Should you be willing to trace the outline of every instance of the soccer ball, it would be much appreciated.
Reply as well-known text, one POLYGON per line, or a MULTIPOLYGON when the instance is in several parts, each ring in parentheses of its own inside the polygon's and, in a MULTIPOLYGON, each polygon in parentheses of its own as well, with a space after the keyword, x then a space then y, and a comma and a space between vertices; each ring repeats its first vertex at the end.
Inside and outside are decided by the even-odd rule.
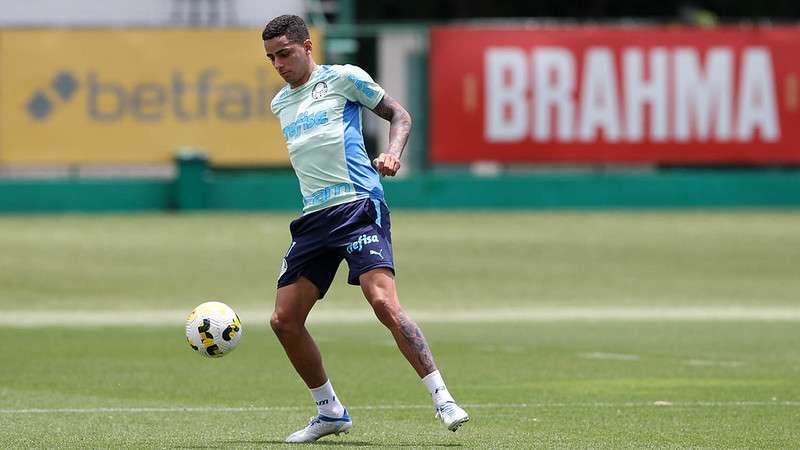
POLYGON ((226 304, 212 301, 200 304, 191 312, 187 318, 185 331, 187 340, 192 349, 206 357, 213 358, 221 357, 233 351, 239 342, 243 329, 239 318, 233 310, 226 304))

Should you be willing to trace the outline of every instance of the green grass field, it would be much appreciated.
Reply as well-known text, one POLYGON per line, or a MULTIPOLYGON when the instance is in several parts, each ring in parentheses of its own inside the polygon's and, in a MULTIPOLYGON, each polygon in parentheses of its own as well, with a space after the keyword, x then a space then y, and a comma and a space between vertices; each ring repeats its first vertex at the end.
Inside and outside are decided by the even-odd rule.
MULTIPOLYGON (((427 392, 395 348, 388 333, 372 318, 359 290, 344 283, 344 266, 327 298, 316 307, 309 327, 317 338, 336 389, 355 419, 351 434, 323 439, 318 444, 342 447, 583 448, 799 448, 800 443, 800 212, 701 212, 417 213, 398 211, 392 217, 401 301, 421 324, 451 390, 474 419, 455 434, 435 422, 427 392)), ((288 242, 287 215, 195 215, 0 216, 0 448, 275 448, 315 412, 311 400, 266 324, 274 294, 274 281, 288 242), (246 330, 238 350, 221 360, 202 360, 184 343, 182 318, 198 303, 213 299, 225 301, 239 311, 246 330)))

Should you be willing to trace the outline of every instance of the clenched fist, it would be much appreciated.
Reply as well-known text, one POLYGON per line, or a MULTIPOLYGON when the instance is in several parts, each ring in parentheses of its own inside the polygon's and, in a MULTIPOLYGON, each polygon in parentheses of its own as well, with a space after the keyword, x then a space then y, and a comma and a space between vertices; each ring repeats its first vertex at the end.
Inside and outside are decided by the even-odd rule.
POLYGON ((377 170, 382 176, 386 175, 390 176, 394 176, 400 168, 401 164, 399 158, 394 155, 390 153, 381 153, 378 157, 373 160, 373 164, 377 170))

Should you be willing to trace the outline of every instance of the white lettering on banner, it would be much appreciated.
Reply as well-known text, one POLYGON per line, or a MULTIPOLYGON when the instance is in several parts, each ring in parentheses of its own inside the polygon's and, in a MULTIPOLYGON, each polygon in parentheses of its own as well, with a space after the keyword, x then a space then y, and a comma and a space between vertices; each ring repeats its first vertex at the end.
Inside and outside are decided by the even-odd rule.
POLYGON ((776 109, 774 86, 773 66, 768 49, 764 48, 749 48, 744 51, 739 88, 738 118, 737 116, 738 131, 737 136, 740 141, 750 141, 757 126, 761 129, 761 139, 770 142, 778 141, 779 135, 779 127, 776 109))
POLYGON ((501 142, 516 141, 524 139, 527 129, 528 114, 527 110, 528 104, 524 101, 529 83, 528 78, 528 72, 523 68, 526 64, 526 57, 522 50, 515 48, 505 48, 493 49, 489 48, 485 55, 485 65, 486 69, 485 84, 487 102, 485 108, 486 132, 486 139, 490 142, 501 142), (507 75, 510 82, 505 82, 507 75))
POLYGON ((620 133, 618 100, 613 55, 610 49, 594 47, 588 49, 584 61, 584 69, 582 79, 580 116, 579 125, 579 136, 582 141, 592 141, 596 139, 595 130, 603 130, 605 140, 611 142, 618 141, 620 133))
POLYGON ((726 142, 734 140, 747 142, 757 138, 767 142, 779 141, 781 132, 777 108, 773 65, 769 49, 762 47, 745 47, 739 54, 731 47, 713 47, 704 52, 692 47, 654 47, 649 50, 630 46, 621 51, 619 68, 614 50, 608 47, 589 47, 583 55, 580 83, 576 80, 578 72, 573 52, 568 47, 535 47, 528 55, 519 47, 490 47, 485 53, 485 137, 488 142, 522 142, 528 139, 538 142, 590 142, 601 140, 608 142, 674 141, 685 142, 692 140, 726 142))
POLYGON ((545 141, 550 140, 551 123, 550 113, 553 108, 557 111, 557 119, 556 140, 564 142, 572 140, 573 131, 574 105, 573 100, 575 85, 575 63, 571 52, 567 49, 555 47, 540 47, 533 52, 534 93, 533 97, 534 101, 533 136, 536 141, 545 141))
POLYGON ((723 48, 711 48, 707 54, 704 75, 700 66, 700 55, 695 48, 679 48, 674 51, 675 109, 675 138, 680 141, 688 141, 692 136, 701 141, 707 141, 713 112, 715 119, 715 138, 720 141, 728 141, 731 136, 731 126, 733 57, 732 50, 723 48))
POLYGON ((629 48, 624 51, 623 58, 623 67, 624 73, 623 84, 625 104, 625 136, 627 140, 635 142, 643 140, 644 132, 644 108, 647 104, 650 108, 650 138, 655 141, 664 141, 667 137, 668 112, 667 107, 667 52, 665 48, 655 48, 649 52, 648 62, 649 82, 644 79, 644 73, 643 50, 635 48, 629 48))

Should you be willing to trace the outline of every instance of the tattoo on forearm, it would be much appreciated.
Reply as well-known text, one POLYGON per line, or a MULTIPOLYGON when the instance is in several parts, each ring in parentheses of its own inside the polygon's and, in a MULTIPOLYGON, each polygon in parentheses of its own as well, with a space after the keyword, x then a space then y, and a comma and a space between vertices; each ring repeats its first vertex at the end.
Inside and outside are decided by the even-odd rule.
POLYGON ((419 327, 403 312, 400 315, 400 330, 403 336, 415 353, 417 359, 426 371, 428 373, 435 371, 436 367, 432 355, 425 339, 419 327))
POLYGON ((400 158, 408 140, 411 129, 411 118, 407 111, 394 99, 385 93, 383 98, 373 110, 378 116, 390 122, 389 143, 388 152, 400 158))

